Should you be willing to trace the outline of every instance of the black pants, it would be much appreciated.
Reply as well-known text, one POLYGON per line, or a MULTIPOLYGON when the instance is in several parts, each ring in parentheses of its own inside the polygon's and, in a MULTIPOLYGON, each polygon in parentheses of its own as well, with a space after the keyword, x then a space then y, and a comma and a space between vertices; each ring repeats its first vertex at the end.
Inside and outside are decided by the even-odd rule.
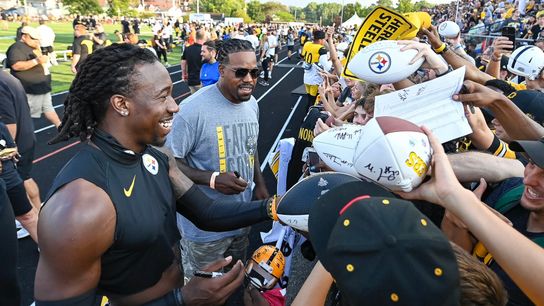
POLYGON ((269 71, 269 65, 271 58, 267 56, 267 57, 264 58, 262 62, 262 67, 264 74, 264 80, 267 81, 269 80, 268 69, 269 71))
POLYGON ((307 103, 305 111, 309 111, 310 108, 315 105, 315 103, 317 99, 317 95, 315 96, 309 95, 311 94, 306 94, 307 99, 307 103))
POLYGON ((19 283, 17 275, 17 253, 18 249, 14 214, 9 200, 7 195, 4 181, 0 178, 0 240, 2 244, 2 251, 0 251, 0 305, 20 305, 21 300, 19 283))
POLYGON ((155 49, 157 53, 157 56, 160 62, 161 58, 161 54, 163 56, 165 64, 167 61, 168 63, 167 57, 167 53, 166 49, 161 49, 163 48, 156 47, 155 49))

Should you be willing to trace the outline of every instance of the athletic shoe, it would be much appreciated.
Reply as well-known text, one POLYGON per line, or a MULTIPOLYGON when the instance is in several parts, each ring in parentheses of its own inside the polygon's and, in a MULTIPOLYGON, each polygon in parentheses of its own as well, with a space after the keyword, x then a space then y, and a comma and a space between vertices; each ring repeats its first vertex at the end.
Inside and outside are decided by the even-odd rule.
POLYGON ((264 71, 261 71, 259 76, 260 78, 264 78, 264 71))
POLYGON ((27 237, 30 235, 26 229, 22 228, 21 228, 17 230, 17 238, 20 239, 27 237))
POLYGON ((165 64, 165 67, 170 67, 170 65, 167 61, 165 64))
POLYGON ((272 79, 272 73, 270 70, 268 73, 269 79, 272 79))
POLYGON ((269 86, 269 83, 263 80, 259 80, 258 83, 262 86, 266 87, 269 86))

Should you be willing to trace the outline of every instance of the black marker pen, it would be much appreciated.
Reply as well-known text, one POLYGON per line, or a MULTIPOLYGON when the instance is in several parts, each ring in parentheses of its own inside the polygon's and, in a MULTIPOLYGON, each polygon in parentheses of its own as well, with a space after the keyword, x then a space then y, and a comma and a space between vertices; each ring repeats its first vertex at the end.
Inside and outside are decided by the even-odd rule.
POLYGON ((199 271, 195 271, 194 274, 194 276, 205 278, 215 278, 223 276, 223 273, 219 272, 213 272, 199 271))

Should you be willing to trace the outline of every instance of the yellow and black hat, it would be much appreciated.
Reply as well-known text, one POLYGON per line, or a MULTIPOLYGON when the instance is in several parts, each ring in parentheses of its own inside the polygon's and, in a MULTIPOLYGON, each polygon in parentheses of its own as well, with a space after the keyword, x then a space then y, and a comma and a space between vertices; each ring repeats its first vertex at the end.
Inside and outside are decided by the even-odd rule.
MULTIPOLYGON (((335 216, 336 220, 325 243, 315 232, 310 221, 310 238, 323 265, 332 275, 343 297, 349 305, 460 305, 459 272, 454 253, 447 239, 439 229, 410 202, 391 197, 375 196, 368 194, 360 194, 346 202, 345 194, 350 192, 341 189, 346 185, 331 190, 317 202, 327 199, 342 203, 342 207, 335 216)), ((351 188, 358 188, 351 182, 351 188)), ((354 189, 351 193, 358 192, 354 189)))

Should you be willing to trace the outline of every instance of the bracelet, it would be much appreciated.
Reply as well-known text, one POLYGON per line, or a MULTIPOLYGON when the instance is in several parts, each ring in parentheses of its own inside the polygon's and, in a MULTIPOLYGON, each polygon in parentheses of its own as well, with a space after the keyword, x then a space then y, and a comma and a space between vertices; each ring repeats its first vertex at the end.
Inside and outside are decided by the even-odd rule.
POLYGON ((217 172, 213 172, 210 178, 210 181, 209 186, 211 189, 215 189, 215 183, 216 177, 221 173, 217 172))
POLYGON ((35 65, 39 65, 39 63, 38 59, 34 58, 33 61, 35 64, 35 65))
POLYGON ((275 221, 278 221, 277 213, 276 208, 277 208, 276 205, 277 196, 275 194, 273 197, 269 199, 267 213, 269 218, 275 221))
POLYGON ((433 51, 438 54, 440 54, 444 52, 444 51, 447 47, 448 46, 444 43, 441 43, 443 44, 439 47, 435 49, 433 47, 433 51))

